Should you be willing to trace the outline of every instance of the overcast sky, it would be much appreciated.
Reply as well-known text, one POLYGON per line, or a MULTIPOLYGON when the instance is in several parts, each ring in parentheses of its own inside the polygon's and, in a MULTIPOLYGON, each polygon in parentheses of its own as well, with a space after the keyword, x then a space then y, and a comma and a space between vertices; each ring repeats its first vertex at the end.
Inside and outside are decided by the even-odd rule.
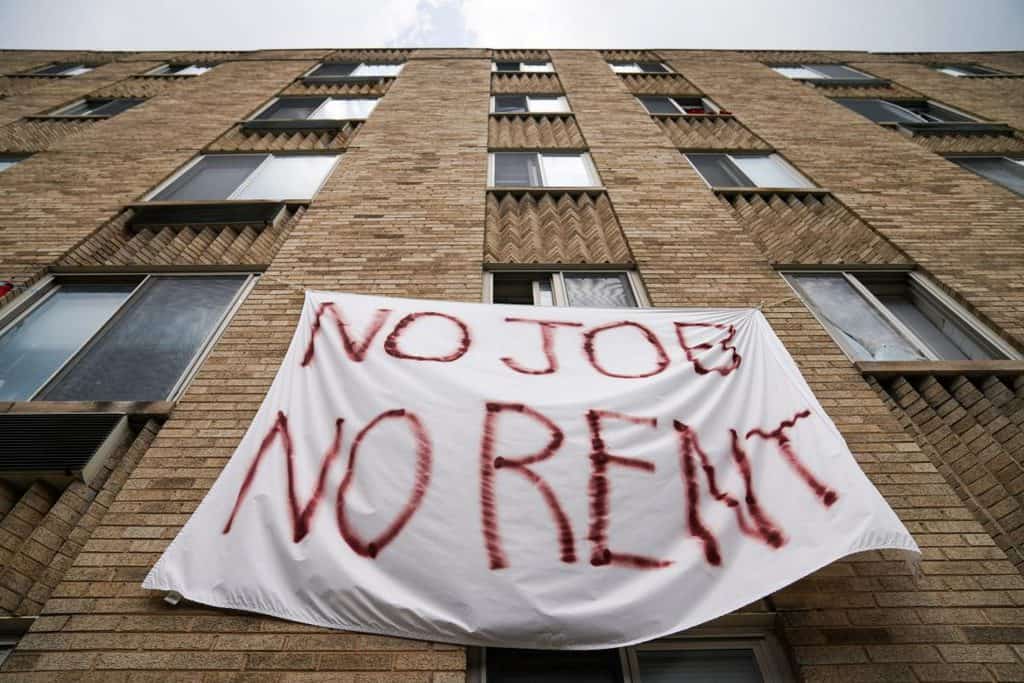
POLYGON ((627 47, 770 49, 852 49, 881 51, 1024 50, 1024 0, 585 0, 364 0, 360 3, 350 0, 0 0, 0 48, 242 50, 262 48, 420 46, 456 46, 568 48, 627 47))

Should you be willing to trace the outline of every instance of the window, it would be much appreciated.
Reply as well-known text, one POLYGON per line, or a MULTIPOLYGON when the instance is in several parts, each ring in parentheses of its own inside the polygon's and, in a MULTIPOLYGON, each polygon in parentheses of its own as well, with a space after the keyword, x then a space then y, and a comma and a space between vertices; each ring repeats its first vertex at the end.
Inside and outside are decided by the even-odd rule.
POLYGON ((490 648, 478 651, 470 669, 470 680, 474 683, 675 683, 719 681, 734 683, 782 682, 792 680, 783 656, 772 638, 763 637, 732 640, 695 638, 667 638, 632 647, 608 650, 581 651, 533 650, 490 648))
POLYGON ((671 114, 706 115, 719 113, 719 108, 707 98, 689 97, 645 96, 637 97, 650 114, 671 114))
POLYGON ((195 64, 179 65, 166 64, 149 71, 147 75, 190 76, 195 76, 200 75, 210 70, 213 66, 195 64))
POLYGON ((878 123, 919 123, 972 122, 976 119, 946 107, 927 101, 901 101, 897 102, 878 99, 836 98, 835 101, 869 119, 878 123))
POLYGON ((825 64, 802 64, 800 65, 792 65, 772 67, 774 71, 791 79, 802 80, 827 80, 831 79, 850 80, 876 80, 872 76, 843 65, 825 64))
POLYGON ((625 73, 629 74, 642 73, 671 73, 671 71, 664 63, 656 62, 619 61, 609 62, 610 68, 616 73, 625 73))
POLYGON ((726 187, 810 188, 815 186, 789 165, 778 154, 689 154, 685 156, 711 188, 726 187))
POLYGON ((121 98, 123 99, 86 99, 53 112, 50 116, 82 117, 86 116, 103 117, 112 117, 145 101, 141 99, 121 98))
POLYGON ((965 310, 947 297, 930 282, 916 273, 904 272, 856 272, 816 271, 786 273, 785 277, 837 342, 854 360, 879 361, 970 360, 1004 359, 1017 356, 1014 352, 965 310))
POLYGON ((1006 75, 1005 73, 994 69, 972 64, 962 64, 958 65, 949 65, 936 67, 937 71, 953 76, 960 77, 1006 75))
POLYGON ((506 73, 529 72, 554 73, 554 66, 548 61, 524 61, 520 62, 502 61, 492 63, 492 71, 506 73))
POLYGON ((147 199, 153 201, 255 200, 311 199, 332 170, 337 160, 338 155, 321 155, 223 154, 201 156, 151 194, 147 199))
POLYGON ((34 299, 8 316, 14 319, 0 320, 0 400, 23 401, 36 399, 60 401, 75 400, 166 400, 175 396, 249 285, 253 276, 244 274, 149 275, 70 279, 50 282, 34 294, 34 299))
POLYGON ((499 272, 488 273, 489 301, 493 303, 547 306, 596 307, 606 308, 637 307, 642 300, 640 295, 641 289, 634 273, 627 271, 600 271, 596 272, 576 271, 531 271, 499 272))
POLYGON ((570 111, 568 103, 564 96, 518 95, 497 95, 492 98, 492 113, 566 113, 570 111))
POLYGON ((549 153, 497 152, 491 154, 491 185, 497 187, 595 187, 600 185, 588 153, 549 153))
POLYGON ((93 68, 80 63, 58 63, 43 67, 32 72, 32 75, 66 76, 71 77, 80 75, 92 71, 93 68))
POLYGON ((368 118, 378 102, 378 98, 290 97, 284 97, 277 99, 255 116, 255 120, 300 120, 311 119, 348 120, 362 120, 368 118))
POLYGON ((4 171, 25 159, 29 155, 0 155, 0 172, 4 171))
POLYGON ((976 156, 974 157, 951 157, 949 160, 1024 197, 1024 159, 992 156, 976 156))
POLYGON ((343 63, 331 63, 321 64, 305 77, 326 80, 338 80, 385 77, 397 77, 402 70, 403 64, 397 63, 363 62, 347 62, 343 63))

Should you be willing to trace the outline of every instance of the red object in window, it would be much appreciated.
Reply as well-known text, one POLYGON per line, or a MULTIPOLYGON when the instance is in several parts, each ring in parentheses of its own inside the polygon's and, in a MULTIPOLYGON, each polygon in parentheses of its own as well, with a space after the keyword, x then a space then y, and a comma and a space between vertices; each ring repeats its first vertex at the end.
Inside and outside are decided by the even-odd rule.
POLYGON ((686 114, 706 114, 707 112, 704 107, 685 107, 684 110, 686 114))
POLYGON ((14 286, 13 282, 6 280, 0 282, 0 297, 2 297, 8 293, 13 290, 14 286))
POLYGON ((731 116, 732 115, 731 112, 728 111, 723 109, 724 110, 719 110, 718 113, 720 115, 727 115, 731 116))

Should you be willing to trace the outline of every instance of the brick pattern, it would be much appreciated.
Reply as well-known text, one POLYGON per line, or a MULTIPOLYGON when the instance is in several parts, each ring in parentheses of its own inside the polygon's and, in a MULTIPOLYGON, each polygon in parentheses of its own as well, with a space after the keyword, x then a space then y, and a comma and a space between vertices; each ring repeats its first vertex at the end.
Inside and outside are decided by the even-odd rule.
POLYGON ((619 74, 630 92, 637 95, 697 96, 702 93, 680 74, 644 73, 642 74, 619 74))
POLYGON ((490 116, 488 130, 488 145, 492 149, 585 149, 586 145, 575 119, 571 114, 537 114, 505 115, 490 116))
POLYGON ((833 264, 907 265, 911 262, 901 251, 874 231, 852 212, 830 195, 801 193, 751 192, 723 196, 722 201, 732 207, 739 221, 773 264, 833 264))
POLYGON ((492 263, 517 264, 626 264, 633 262, 626 240, 607 195, 602 192, 548 193, 490 191, 487 195, 485 261, 492 263))
POLYGON ((939 470, 992 538, 1020 570, 1024 573, 1024 376, 975 379, 964 377, 942 378, 926 377, 904 377, 874 383, 899 418, 913 434, 939 470))
POLYGON ((723 151, 727 150, 770 151, 771 147, 751 132, 734 117, 714 115, 690 116, 665 115, 652 117, 677 148, 693 151, 723 151))
POLYGON ((513 49, 509 50, 500 49, 492 51, 492 57, 494 61, 545 61, 550 59, 549 53, 545 50, 531 50, 513 49))
POLYGON ((187 87, 197 78, 202 78, 205 74, 197 76, 137 76, 102 87, 90 93, 89 97, 102 98, 140 98, 145 99, 187 87))
POLYGON ((1018 155, 1024 152, 1024 138, 1018 133, 1010 131, 1003 134, 931 134, 918 132, 909 136, 911 140, 931 151, 939 154, 962 153, 993 154, 1003 154, 1018 155))
POLYGON ((657 62, 661 60, 657 53, 645 50, 603 50, 599 52, 605 60, 610 62, 615 61, 657 62))
POLYGON ((32 153, 46 150, 56 143, 100 123, 103 119, 69 118, 35 119, 20 120, 0 128, 0 151, 11 153, 32 153))
POLYGON ((205 151, 216 152, 338 151, 342 151, 348 147, 361 125, 361 121, 344 121, 335 127, 312 129, 247 129, 238 123, 208 146, 205 151))
POLYGON ((831 84, 826 80, 820 81, 802 81, 803 85, 814 89, 826 97, 897 99, 921 99, 920 94, 894 83, 882 85, 852 85, 848 84, 844 85, 831 84))
POLYGON ((413 51, 406 49, 344 49, 330 52, 321 60, 326 63, 366 62, 400 63, 407 60, 413 51))
POLYGON ((565 93, 556 74, 544 73, 494 73, 491 77, 491 92, 495 94, 551 94, 560 95, 565 93))
POLYGON ((270 225, 235 223, 186 225, 182 224, 132 226, 133 211, 129 209, 91 235, 57 262, 64 267, 119 266, 163 266, 268 265, 292 228, 302 218, 305 208, 285 208, 270 225))
POLYGON ((392 85, 393 78, 381 77, 383 78, 337 83, 305 83, 298 81, 285 88, 280 94, 301 96, 305 95, 324 96, 360 96, 365 97, 374 96, 379 97, 384 95, 392 85))

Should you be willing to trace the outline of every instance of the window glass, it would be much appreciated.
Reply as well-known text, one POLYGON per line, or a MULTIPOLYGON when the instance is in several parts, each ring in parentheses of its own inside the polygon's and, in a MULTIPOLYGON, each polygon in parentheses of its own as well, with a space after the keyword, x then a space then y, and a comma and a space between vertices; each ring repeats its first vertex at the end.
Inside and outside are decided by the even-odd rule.
POLYGON ((589 273, 572 273, 566 272, 563 276, 569 306, 578 307, 599 307, 603 308, 636 307, 637 304, 630 286, 628 276, 624 273, 609 274, 589 273))
POLYGON ((550 306, 554 305, 552 286, 552 276, 548 273, 494 273, 492 283, 492 303, 550 306))
POLYGON ((877 122, 898 122, 902 121, 913 122, 921 122, 921 118, 901 106, 879 99, 836 98, 835 101, 871 120, 877 122))
POLYGON ((64 75, 69 76, 75 76, 90 72, 94 68, 81 65, 75 65, 60 72, 64 75))
POLYGON ((152 198, 154 200, 226 200, 264 160, 267 155, 214 155, 203 157, 182 175, 152 198))
POLYGON ((527 97, 522 95, 498 95, 494 97, 494 113, 524 113, 528 111, 527 97))
POLYGON ((309 199, 314 195, 330 172, 336 159, 335 155, 296 155, 294 156, 275 156, 259 168, 241 189, 231 199, 309 199))
POLYGON ((563 113, 569 111, 568 103, 565 97, 557 96, 548 97, 546 96, 531 96, 527 98, 529 111, 535 113, 563 113))
POLYGON ((141 103, 141 100, 129 99, 115 99, 107 101, 97 101, 90 114, 98 116, 113 116, 137 105, 141 103))
POLYGON ((211 67, 202 65, 186 65, 188 66, 178 67, 174 73, 178 75, 188 75, 186 76, 200 75, 210 70, 211 67))
POLYGON ((661 63, 655 62, 643 62, 638 64, 642 72, 647 73, 668 73, 669 69, 661 63))
POLYGON ((938 71, 954 76, 999 75, 1001 72, 989 68, 976 65, 959 65, 939 67, 938 71))
POLYGON ((43 75, 59 75, 74 76, 83 74, 93 70, 92 68, 79 64, 68 64, 60 63, 44 67, 33 72, 34 74, 43 75))
POLYGON ((0 400, 13 401, 28 400, 51 375, 80 347, 97 332, 134 289, 137 283, 119 283, 115 284, 70 284, 62 286, 0 337, 0 400))
POLYGON ((668 97, 644 96, 639 98, 641 102, 649 113, 654 114, 676 114, 681 113, 680 110, 672 100, 668 97))
POLYGON ((330 119, 334 120, 351 119, 366 119, 377 105, 377 99, 371 98, 330 98, 310 117, 314 119, 330 119))
POLYGON ((643 73, 643 69, 640 64, 633 62, 611 62, 610 64, 613 71, 617 73, 643 73))
POLYGON ((360 66, 358 63, 329 63, 327 64, 322 64, 313 71, 309 76, 320 77, 332 77, 343 78, 353 75, 353 71, 360 66))
POLYGON ((902 104, 902 106, 920 116, 922 120, 930 122, 970 122, 975 120, 970 117, 952 110, 930 102, 911 102, 902 104))
POLYGON ((938 357, 945 360, 971 360, 992 359, 998 357, 980 344, 967 331, 964 325, 950 312, 911 286, 898 293, 876 293, 877 297, 888 310, 905 325, 938 357))
POLYGON ((40 396, 44 400, 167 400, 177 381, 191 365, 194 357, 225 316, 246 276, 225 276, 151 277, 130 303, 127 309, 65 373, 40 396))
POLYGON ((747 649, 723 649, 701 650, 680 649, 674 650, 659 650, 637 649, 637 657, 641 683, 677 683, 689 681, 714 681, 718 683, 763 683, 763 679, 752 650, 747 649))
POLYGON ((584 155, 574 154, 544 154, 541 158, 545 185, 552 187, 586 187, 596 185, 595 180, 592 176, 584 155))
POLYGON ((489 648, 486 653, 487 683, 622 683, 622 670, 618 652, 614 650, 582 651, 553 651, 489 648))
POLYGON ((963 167, 1004 187, 1024 197, 1024 165, 1017 161, 1001 157, 954 157, 950 159, 963 167))
POLYGON ((843 79, 867 79, 871 77, 848 67, 840 65, 829 65, 825 64, 819 65, 810 65, 813 70, 823 74, 826 78, 843 79))
POLYGON ((307 119, 323 102, 325 98, 308 98, 286 97, 278 100, 258 114, 255 118, 261 120, 290 120, 307 119))
POLYGON ((753 182, 743 174, 737 166, 725 154, 690 154, 686 156, 706 182, 713 187, 748 187, 753 186, 753 182))
POLYGON ((681 108, 684 113, 689 114, 708 114, 715 113, 715 110, 701 98, 673 98, 675 103, 681 108))
POLYGON ((0 155, 0 172, 5 170, 25 159, 27 157, 23 155, 0 155))
POLYGON ((773 67, 773 70, 791 79, 821 79, 822 75, 803 66, 784 66, 782 67, 773 67))
POLYGON ((527 61, 521 63, 520 70, 524 72, 553 72, 554 70, 552 65, 550 62, 542 61, 527 61))
POLYGON ((809 182, 776 155, 731 155, 731 158, 745 175, 758 187, 794 188, 813 187, 809 182))
POLYGON ((363 63, 358 66, 351 75, 358 77, 393 77, 398 75, 402 68, 402 64, 372 63, 363 63))
POLYGON ((516 72, 520 71, 520 62, 498 61, 500 62, 494 62, 494 70, 500 72, 516 72))
POLYGON ((793 274, 790 278, 833 336, 856 360, 890 361, 903 360, 927 360, 927 356, 905 338, 840 274, 793 274))
POLYGON ((541 178, 537 155, 532 153, 493 153, 494 173, 494 186, 513 186, 524 187, 541 185, 541 178))

